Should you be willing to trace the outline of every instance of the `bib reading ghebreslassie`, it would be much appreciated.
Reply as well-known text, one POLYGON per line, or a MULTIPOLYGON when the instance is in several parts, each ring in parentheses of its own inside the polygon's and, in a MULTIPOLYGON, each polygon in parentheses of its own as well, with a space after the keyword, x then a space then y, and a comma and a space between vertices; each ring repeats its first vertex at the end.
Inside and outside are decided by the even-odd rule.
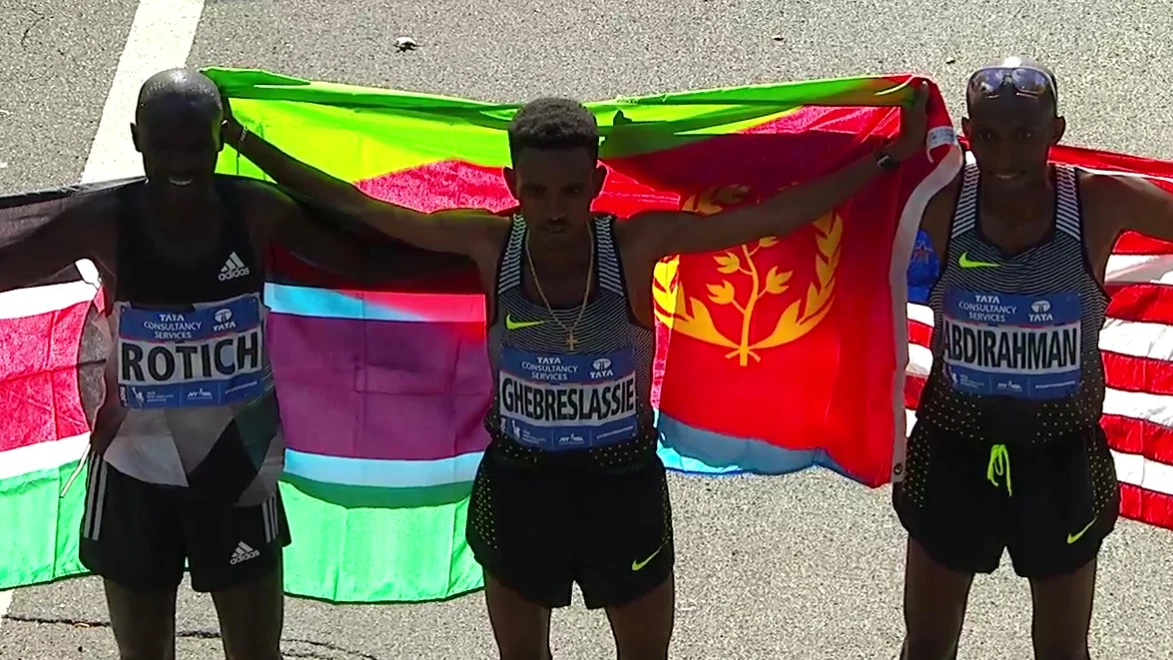
POLYGON ((119 313, 117 340, 119 398, 124 407, 136 409, 218 406, 254 399, 263 394, 266 388, 261 304, 258 294, 247 294, 192 311, 176 312, 137 308, 118 301, 119 313))
POLYGON ((637 408, 638 396, 632 349, 622 349, 598 355, 563 355, 524 351, 510 346, 503 346, 498 379, 498 405, 502 431, 523 445, 550 451, 581 449, 618 443, 634 438, 637 432, 637 408))
POLYGON ((972 394, 1030 399, 1052 399, 1072 396, 1078 389, 1081 377, 1081 330, 1082 312, 1078 293, 1067 292, 1033 296, 975 292, 952 289, 946 291, 943 332, 945 371, 954 389, 972 394))

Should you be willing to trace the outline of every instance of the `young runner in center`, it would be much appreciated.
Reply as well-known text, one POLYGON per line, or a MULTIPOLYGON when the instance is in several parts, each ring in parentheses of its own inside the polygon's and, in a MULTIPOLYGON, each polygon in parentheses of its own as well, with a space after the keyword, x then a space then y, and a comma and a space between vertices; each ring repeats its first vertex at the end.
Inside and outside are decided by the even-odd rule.
POLYGON ((674 621, 674 554, 670 506, 664 467, 659 459, 650 396, 655 340, 650 284, 657 262, 669 255, 722 250, 767 236, 784 236, 833 209, 869 181, 925 147, 927 87, 903 114, 901 136, 889 145, 809 184, 789 188, 757 205, 729 209, 706 218, 682 211, 648 211, 623 221, 591 209, 603 186, 606 170, 598 162, 599 130, 593 113, 576 101, 548 98, 530 102, 517 113, 508 129, 512 166, 504 170, 505 181, 520 207, 504 217, 485 210, 448 210, 427 214, 373 199, 351 185, 293 159, 229 119, 225 136, 238 150, 280 184, 419 248, 468 256, 476 263, 487 295, 488 349, 497 391, 485 422, 492 439, 476 476, 468 519, 467 539, 486 572, 486 601, 502 660, 549 660, 550 609, 570 604, 572 582, 580 584, 587 607, 606 609, 621 660, 666 659, 674 621))

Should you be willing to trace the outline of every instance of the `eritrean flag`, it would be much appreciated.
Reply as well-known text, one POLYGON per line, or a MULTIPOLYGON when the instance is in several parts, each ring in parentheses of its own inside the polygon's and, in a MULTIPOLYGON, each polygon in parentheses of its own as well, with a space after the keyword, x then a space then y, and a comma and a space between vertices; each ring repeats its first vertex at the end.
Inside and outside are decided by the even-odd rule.
MULTIPOLYGON (((785 239, 766 238, 735 249, 668 260, 659 267, 652 286, 659 328, 656 391, 665 462, 674 469, 703 474, 744 471, 778 474, 823 464, 871 487, 886 483, 903 455, 907 269, 921 213, 929 198, 955 175, 962 161, 944 106, 934 88, 926 152, 891 175, 880 177, 835 211, 785 239)), ((488 440, 480 422, 493 392, 485 348, 484 302, 470 270, 364 287, 317 271, 290 255, 275 255, 266 296, 270 308, 269 343, 288 447, 283 489, 294 540, 286 555, 287 589, 292 594, 344 602, 415 601, 447 597, 481 587, 481 572, 463 538, 470 483, 488 440)), ((596 207, 626 217, 645 208, 685 209, 704 214, 755 201, 838 168, 898 133, 899 103, 911 98, 910 76, 876 76, 626 98, 589 104, 599 120, 608 183, 596 207)), ((425 211, 448 207, 483 207, 500 212, 514 205, 500 175, 509 158, 505 128, 518 107, 300 80, 259 71, 211 69, 242 123, 289 153, 384 199, 425 211)), ((62 499, 59 492, 78 464, 88 432, 87 405, 97 384, 85 375, 103 359, 84 323, 96 304, 93 270, 84 263, 54 284, 0 294, 0 391, 6 414, 0 425, 0 525, 12 534, 0 563, 0 589, 79 574, 76 552, 84 477, 62 499)), ((20 237, 87 193, 73 189, 7 199, 0 208, 0 242, 20 237)), ((264 178, 253 165, 226 148, 217 167, 221 173, 264 178)))

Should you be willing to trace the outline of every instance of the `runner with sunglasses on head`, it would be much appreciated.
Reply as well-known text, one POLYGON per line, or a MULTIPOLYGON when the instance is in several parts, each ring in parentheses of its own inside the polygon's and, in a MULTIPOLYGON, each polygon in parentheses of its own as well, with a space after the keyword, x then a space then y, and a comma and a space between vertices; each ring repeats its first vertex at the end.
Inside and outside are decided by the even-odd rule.
POLYGON ((967 116, 962 125, 973 155, 956 180, 931 201, 921 222, 943 266, 929 297, 934 316, 933 365, 920 400, 917 423, 911 434, 903 478, 893 489, 893 505, 909 535, 905 584, 905 660, 947 660, 955 657, 973 574, 994 572, 1007 547, 1017 574, 1030 580, 1034 607, 1032 631, 1036 659, 1086 660, 1098 552, 1118 519, 1119 491, 1113 462, 1100 421, 1105 393, 1104 369, 1098 345, 1108 300, 1103 284, 1108 258, 1118 235, 1126 229, 1173 241, 1173 196, 1143 179, 1092 173, 1048 163, 1049 150, 1062 139, 1066 122, 1057 112, 1057 80, 1046 68, 1018 57, 974 72, 967 85, 967 116))

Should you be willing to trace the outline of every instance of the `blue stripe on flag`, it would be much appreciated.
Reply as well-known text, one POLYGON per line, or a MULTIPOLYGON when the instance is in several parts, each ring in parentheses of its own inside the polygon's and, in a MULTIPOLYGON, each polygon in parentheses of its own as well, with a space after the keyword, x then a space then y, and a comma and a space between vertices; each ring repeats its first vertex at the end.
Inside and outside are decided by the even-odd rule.
POLYGON ((472 481, 483 454, 479 452, 466 454, 452 458, 428 460, 397 460, 352 458, 322 455, 287 449, 285 473, 319 482, 350 486, 358 486, 384 488, 420 488, 472 481))
POLYGON ((300 316, 360 320, 412 322, 426 322, 432 319, 384 304, 372 304, 362 298, 332 290, 267 283, 265 289, 265 301, 272 312, 300 316))
POLYGON ((695 428, 657 411, 657 422, 660 433, 659 456, 667 468, 679 472, 712 476, 743 474, 781 475, 796 472, 815 466, 823 467, 858 482, 822 450, 790 450, 758 440, 738 438, 695 428))

